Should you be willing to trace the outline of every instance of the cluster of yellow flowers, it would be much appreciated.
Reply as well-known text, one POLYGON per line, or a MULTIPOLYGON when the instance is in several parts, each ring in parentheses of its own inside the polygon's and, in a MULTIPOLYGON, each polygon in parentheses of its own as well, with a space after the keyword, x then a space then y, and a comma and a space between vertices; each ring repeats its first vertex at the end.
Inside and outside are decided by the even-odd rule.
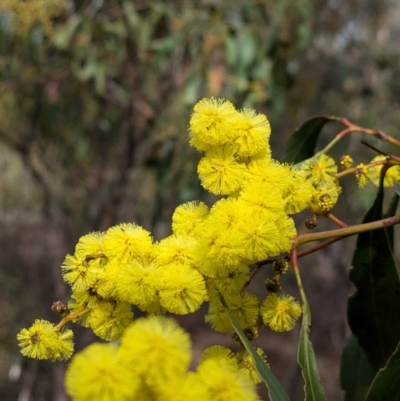
POLYGON ((93 344, 74 357, 66 373, 66 390, 75 401, 108 401, 112 400, 127 401, 136 400, 173 401, 226 401, 230 400, 241 401, 258 401, 255 385, 260 381, 252 361, 245 355, 242 362, 238 362, 232 351, 221 346, 213 346, 203 352, 196 370, 188 372, 191 355, 190 350, 191 346, 190 337, 174 320, 159 316, 153 316, 146 318, 140 318, 130 325, 125 331, 118 346, 114 344, 93 344))
POLYGON ((303 177, 312 187, 312 191, 313 193, 311 202, 319 213, 329 212, 335 205, 341 192, 341 188, 335 176, 338 170, 338 168, 334 160, 330 157, 323 153, 305 161, 298 166, 299 172, 303 177))
MULTIPOLYGON (((217 332, 228 333, 234 330, 220 298, 221 294, 242 328, 256 337, 262 323, 279 332, 292 330, 302 311, 294 297, 282 292, 279 280, 288 268, 276 263, 274 279, 266 286, 270 294, 260 303, 257 296, 246 291, 246 285, 250 278, 249 265, 290 252, 296 232, 291 215, 300 212, 316 199, 328 209, 337 198, 337 186, 334 181, 335 167, 325 155, 296 169, 272 159, 269 146, 270 126, 265 116, 247 108, 238 112, 229 101, 211 98, 200 101, 195 107, 190 123, 191 145, 205 153, 197 167, 202 186, 211 193, 225 196, 210 207, 198 200, 177 206, 172 217, 172 235, 156 243, 148 231, 133 223, 124 223, 111 227, 104 233, 97 232, 88 234, 79 239, 73 255, 67 255, 61 267, 63 280, 71 286, 72 294, 68 306, 70 319, 90 329, 104 341, 122 340, 119 346, 100 344, 93 345, 74 357, 67 374, 67 389, 74 400, 148 399, 167 400, 173 393, 174 399, 257 400, 253 386, 259 379, 250 355, 244 354, 234 357, 230 350, 218 348, 208 350, 195 373, 186 373, 190 357, 188 336, 172 321, 159 316, 166 313, 185 314, 196 312, 205 301, 209 303, 205 318, 217 332), (132 304, 152 316, 133 322, 132 304), (336 195, 329 195, 330 184, 334 186, 336 195)), ((37 320, 31 328, 20 331, 18 338, 23 354, 38 359, 67 359, 73 354, 72 331, 64 327, 65 323, 56 326, 43 320, 37 320)))
MULTIPOLYGON (((212 98, 202 100, 195 105, 190 124, 190 144, 204 154, 197 167, 201 185, 213 195, 223 195, 210 207, 199 201, 188 202, 176 207, 172 217, 172 235, 158 242, 153 241, 151 233, 134 223, 124 223, 111 227, 105 232, 94 232, 80 238, 72 255, 67 255, 61 267, 63 280, 71 286, 72 293, 67 312, 59 305, 63 318, 57 326, 45 320, 36 320, 30 328, 22 330, 17 336, 22 354, 33 358, 55 360, 71 358, 73 351, 73 332, 64 326, 71 320, 91 329, 97 336, 106 341, 120 340, 119 344, 93 344, 73 358, 66 375, 66 388, 74 401, 149 400, 254 401, 259 400, 254 386, 261 381, 251 356, 242 347, 236 355, 226 347, 214 346, 204 352, 195 372, 187 372, 191 357, 189 336, 171 319, 161 316, 166 313, 181 315, 196 312, 206 301, 209 307, 204 319, 217 331, 223 333, 233 332, 232 323, 222 302, 221 296, 250 340, 256 338, 261 324, 279 332, 291 330, 302 313, 299 303, 291 296, 282 291, 280 279, 288 270, 288 261, 282 256, 291 250, 296 231, 291 215, 310 207, 316 215, 330 213, 341 191, 337 178, 354 172, 361 187, 369 180, 378 185, 385 156, 378 156, 370 164, 351 167, 353 161, 350 156, 343 156, 341 162, 347 172, 338 174, 338 167, 333 159, 322 153, 294 166, 280 163, 272 159, 269 144, 270 126, 266 117, 249 109, 237 110, 229 101, 212 98), (271 267, 275 275, 264 282, 269 295, 262 301, 246 290, 250 277, 249 265, 260 263, 271 257, 275 259, 271 267), (133 321, 133 305, 150 316, 133 321)), ((390 185, 400 180, 400 166, 391 166, 383 184, 390 185)), ((263 350, 257 348, 257 353, 266 361, 263 350)))
MULTIPOLYGON (((356 177, 358 184, 362 189, 370 180, 375 186, 378 186, 380 181, 381 172, 383 165, 374 165, 378 162, 386 161, 386 156, 382 155, 378 155, 367 165, 362 163, 357 166, 356 177)), ((400 165, 394 165, 389 167, 385 175, 383 183, 385 187, 389 187, 393 186, 400 181, 400 165)))
MULTIPOLYGON (((379 186, 383 164, 391 158, 383 155, 378 155, 368 164, 361 163, 356 166, 355 171, 355 175, 357 182, 358 186, 362 188, 365 187, 368 182, 372 182, 375 186, 379 186)), ((383 183, 385 187, 389 187, 393 186, 400 181, 400 165, 396 164, 394 165, 390 165, 386 171, 383 183)), ((348 155, 343 155, 340 161, 341 166, 346 169, 351 169, 353 163, 353 159, 348 155)))

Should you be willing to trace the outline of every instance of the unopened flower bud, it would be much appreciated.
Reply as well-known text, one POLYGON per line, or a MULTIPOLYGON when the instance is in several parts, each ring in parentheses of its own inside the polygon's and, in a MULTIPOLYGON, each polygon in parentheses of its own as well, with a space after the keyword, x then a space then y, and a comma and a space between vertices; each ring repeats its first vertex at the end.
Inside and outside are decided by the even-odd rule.
POLYGON ((60 300, 55 302, 54 302, 51 307, 51 310, 55 313, 60 314, 58 315, 64 316, 66 313, 67 308, 60 300))
POLYGON ((254 341, 258 336, 259 332, 257 327, 249 327, 244 330, 244 334, 245 334, 249 341, 254 341))
POLYGON ((331 198, 329 194, 324 194, 319 197, 319 205, 318 205, 321 210, 325 212, 329 212, 333 207, 335 204, 331 198))
POLYGON ((343 168, 347 169, 351 167, 353 163, 353 160, 350 155, 343 155, 340 159, 340 164, 343 168))
POLYGON ((278 260, 277 260, 272 263, 272 267, 275 273, 277 274, 284 275, 288 270, 289 266, 289 262, 285 259, 280 259, 278 260))
POLYGON ((318 220, 317 216, 314 215, 312 218, 307 218, 305 221, 305 226, 309 229, 314 229, 318 224, 318 220))
POLYGON ((280 292, 282 288, 278 279, 277 278, 273 278, 271 279, 266 279, 264 283, 265 286, 268 292, 273 293, 278 293, 280 292))

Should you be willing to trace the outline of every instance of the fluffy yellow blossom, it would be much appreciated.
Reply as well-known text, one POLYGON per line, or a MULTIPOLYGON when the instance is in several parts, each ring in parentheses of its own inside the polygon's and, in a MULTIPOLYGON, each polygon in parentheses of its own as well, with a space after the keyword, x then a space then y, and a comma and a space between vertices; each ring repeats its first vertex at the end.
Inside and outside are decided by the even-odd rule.
POLYGON ((233 371, 229 368, 215 360, 211 359, 205 361, 199 365, 197 370, 199 377, 208 391, 210 398, 214 401, 254 401, 259 400, 255 387, 248 379, 245 374, 240 371, 233 371))
POLYGON ((290 217, 282 213, 274 222, 277 227, 280 234, 279 253, 285 253, 291 250, 293 244, 293 240, 297 233, 295 226, 294 220, 290 217))
POLYGON ((159 316, 151 316, 146 318, 141 318, 137 320, 124 332, 119 350, 119 355, 121 362, 127 370, 135 372, 136 375, 144 374, 146 378, 147 383, 156 385, 161 383, 165 383, 177 376, 184 374, 189 366, 191 342, 189 336, 174 320, 159 316))
POLYGON ((96 290, 97 294, 104 298, 117 298, 117 288, 116 290, 117 279, 122 266, 130 262, 121 262, 118 258, 114 258, 110 260, 105 265, 99 272, 96 283, 96 290))
POLYGON ((199 162, 197 171, 203 187, 212 194, 219 195, 227 195, 239 189, 246 175, 246 167, 244 164, 240 164, 235 157, 233 151, 227 147, 220 147, 207 153, 199 162))
POLYGON ((289 166, 280 163, 274 160, 260 159, 262 160, 256 160, 250 163, 248 167, 250 176, 252 180, 261 184, 268 184, 272 186, 281 192, 286 188, 287 184, 287 180, 290 179, 290 175, 292 170, 289 166))
MULTIPOLYGON (((228 142, 230 138, 229 132, 230 133, 233 122, 237 119, 238 113, 232 103, 223 99, 205 98, 197 103, 194 107, 194 112, 190 121, 190 130, 192 137, 200 143, 213 146, 216 145, 222 145, 228 142)), ((195 146, 196 142, 191 141, 191 145, 195 146)), ((199 148, 199 150, 204 150, 204 145, 199 148)))
MULTIPOLYGON (((227 297, 225 299, 229 307, 235 316, 241 328, 244 329, 254 326, 256 324, 259 314, 259 303, 258 299, 255 295, 245 292, 236 294, 236 296, 227 297)), ((220 302, 218 301, 215 303, 210 303, 208 311, 205 317, 205 321, 211 324, 211 325, 216 332, 227 333, 233 331, 233 328, 228 315, 220 302)))
POLYGON ((305 179, 302 175, 298 173, 293 170, 291 170, 286 181, 286 185, 282 192, 282 197, 285 204, 285 213, 290 214, 295 214, 300 212, 308 208, 313 195, 314 189, 310 181, 305 179))
POLYGON ((210 220, 204 224, 202 233, 195 248, 196 268, 205 276, 214 278, 217 277, 226 277, 231 269, 231 268, 241 264, 241 246, 240 239, 234 231, 221 229, 210 220))
POLYGON ((139 385, 139 378, 134 375, 131 370, 122 365, 118 359, 117 347, 113 344, 92 344, 79 353, 74 356, 66 372, 65 381, 66 391, 74 401, 132 401, 139 385))
POLYGON ((56 360, 60 360, 69 359, 73 353, 74 346, 73 339, 73 333, 71 330, 67 329, 60 331, 50 322, 42 319, 37 319, 29 329, 24 328, 17 334, 17 338, 22 355, 35 359, 56 360))
POLYGON ((98 232, 92 232, 81 237, 78 242, 75 249, 75 254, 81 258, 84 258, 89 255, 93 255, 94 256, 103 254, 103 243, 104 233, 98 232))
POLYGON ((285 205, 285 212, 289 214, 297 213, 307 208, 312 196, 312 187, 310 181, 304 178, 304 175, 298 173, 291 167, 273 160, 258 160, 249 164, 249 174, 252 183, 268 184, 278 191, 282 198, 285 205))
POLYGON ((207 286, 207 291, 211 300, 219 299, 219 292, 221 292, 223 296, 228 295, 236 294, 243 288, 244 284, 248 281, 250 274, 250 270, 248 266, 244 265, 234 266, 233 270, 228 272, 228 276, 220 278, 207 278, 206 282, 207 286))
POLYGON ((192 313, 198 309, 207 298, 207 294, 203 277, 197 270, 188 266, 179 265, 171 265, 168 267, 160 270, 160 275, 157 280, 158 284, 157 287, 161 305, 167 310, 172 313, 179 314, 185 314, 192 313))
POLYGON ((211 208, 209 217, 209 221, 212 221, 212 224, 218 225, 219 228, 223 230, 237 230, 238 225, 246 219, 247 220, 251 219, 252 217, 248 209, 244 203, 237 199, 233 198, 226 198, 218 201, 211 208))
POLYGON ((232 370, 237 372, 238 368, 237 360, 233 352, 229 348, 218 345, 214 345, 204 350, 200 357, 199 364, 200 364, 207 360, 216 360, 219 364, 223 364, 232 370))
POLYGON ((319 155, 305 161, 301 165, 300 169, 306 176, 310 180, 314 183, 317 184, 322 181, 323 182, 332 180, 334 176, 337 172, 338 168, 335 162, 332 158, 327 155, 323 153, 319 155))
POLYGON ((172 218, 172 230, 175 235, 185 235, 193 237, 198 237, 198 228, 208 215, 209 210, 206 204, 202 202, 198 201, 191 201, 183 204, 177 207, 174 212, 172 218))
POLYGON ((243 259, 249 264, 257 262, 272 256, 277 256, 280 252, 280 244, 282 236, 274 222, 267 221, 257 213, 251 219, 242 221, 238 228, 238 236, 240 239, 242 255, 243 259))
POLYGON ((116 284, 116 293, 118 298, 122 301, 128 302, 135 305, 142 304, 148 304, 154 302, 156 299, 156 293, 155 280, 159 272, 159 267, 154 263, 146 264, 148 263, 141 263, 135 260, 122 266, 117 275, 116 284))
POLYGON ((239 162, 243 163, 248 167, 252 165, 253 163, 264 162, 268 163, 271 159, 271 149, 269 145, 267 147, 262 149, 261 151, 256 154, 252 156, 246 157, 239 157, 239 162))
POLYGON ((85 257, 74 255, 67 255, 61 267, 62 275, 65 282, 71 285, 73 291, 84 291, 88 289, 95 284, 98 279, 101 267, 96 260, 86 261, 85 257))
POLYGON ((149 232, 137 225, 132 223, 122 223, 108 229, 103 238, 103 248, 104 252, 109 259, 116 258, 121 262, 128 262, 133 259, 137 259, 142 257, 146 257, 149 251, 152 247, 152 240, 149 232))
POLYGON ((254 182, 250 180, 245 186, 239 197, 245 204, 245 207, 247 207, 252 215, 258 214, 263 218, 269 221, 274 221, 283 212, 284 204, 280 192, 270 184, 266 183, 260 185, 258 182, 254 182))
POLYGON ((234 141, 234 147, 236 152, 239 157, 246 157, 253 156, 260 152, 265 148, 269 148, 269 139, 271 131, 269 122, 264 114, 257 114, 253 109, 243 109, 239 114, 232 128, 234 129, 236 137, 234 141))
MULTIPOLYGON (((243 356, 242 360, 241 360, 239 365, 241 369, 242 372, 245 373, 249 380, 254 384, 258 384, 262 382, 262 379, 259 374, 256 368, 256 366, 253 357, 246 351, 243 356)), ((256 350, 257 354, 268 364, 267 362, 267 358, 264 352, 261 348, 257 347, 256 350)))
POLYGON ((292 330, 297 320, 300 316, 302 312, 301 306, 298 303, 292 296, 285 294, 270 293, 261 306, 261 314, 264 324, 268 325, 273 330, 279 332, 289 331, 292 330))
POLYGON ((196 244, 196 239, 187 236, 177 235, 172 235, 162 240, 161 240, 157 246, 157 255, 156 262, 161 266, 167 266, 171 264, 180 264, 190 266, 194 266, 194 251, 196 244))
MULTIPOLYGON (((400 181, 400 165, 396 165, 390 167, 386 172, 384 180, 384 187, 389 187, 393 186, 400 181)), ((369 168, 367 173, 368 177, 374 185, 379 186, 380 178, 381 171, 383 166, 379 165, 374 167, 369 168)), ((382 155, 379 155, 372 160, 372 162, 380 161, 385 159, 386 157, 382 155)))
POLYGON ((192 372, 188 372, 186 375, 182 376, 175 377, 171 380, 170 380, 161 387, 158 392, 157 401, 205 401, 213 401, 209 396, 208 392, 196 373, 192 372))
POLYGON ((91 328, 96 335, 102 339, 108 341, 113 341, 119 339, 127 326, 132 323, 133 317, 133 313, 129 304, 124 302, 106 301, 101 301, 92 308, 88 314, 86 321, 87 325, 91 328))

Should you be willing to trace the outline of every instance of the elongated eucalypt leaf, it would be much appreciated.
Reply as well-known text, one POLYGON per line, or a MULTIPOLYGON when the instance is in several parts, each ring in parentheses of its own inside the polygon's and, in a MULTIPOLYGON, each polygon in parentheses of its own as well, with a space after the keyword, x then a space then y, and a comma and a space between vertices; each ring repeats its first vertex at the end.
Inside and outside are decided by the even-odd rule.
MULTIPOLYGON (((356 287, 356 292, 348 300, 348 318, 350 327, 357 339, 375 373, 386 364, 386 362, 396 348, 400 338, 400 282, 392 254, 393 233, 391 227, 386 229, 376 230, 359 234, 352 263, 353 267, 350 272, 350 279, 356 287)), ((363 221, 368 222, 382 219, 383 186, 381 185, 372 208, 367 213, 363 221)), ((387 216, 394 213, 396 204, 392 202, 387 216)))
POLYGON ((325 394, 322 386, 314 353, 313 347, 309 339, 309 333, 311 322, 311 317, 309 305, 303 288, 298 267, 293 268, 296 278, 302 301, 303 312, 302 323, 300 333, 298 352, 298 361, 301 368, 305 384, 304 388, 306 401, 321 401, 326 400, 325 394))
POLYGON ((277 379, 263 359, 259 356, 253 346, 248 339, 241 328, 235 317, 233 313, 230 309, 222 295, 220 293, 220 298, 223 306, 228 315, 234 329, 247 351, 252 357, 254 361, 256 369, 263 381, 266 385, 268 390, 269 397, 271 401, 291 401, 283 388, 277 379))
POLYGON ((366 396, 365 401, 380 401, 385 400, 396 401, 400 401, 400 342, 396 349, 387 362, 384 368, 380 369, 374 379, 370 387, 366 396))
POLYGON ((359 346, 357 338, 352 334, 347 341, 343 349, 340 372, 340 377, 341 387, 345 392, 345 396, 344 401, 364 401, 366 394, 375 375, 373 370, 368 361, 362 348, 359 346))
POLYGON ((308 120, 294 131, 289 139, 285 154, 283 158, 283 162, 296 164, 312 157, 315 153, 315 149, 320 132, 321 133, 322 129, 328 122, 337 121, 338 117, 321 116, 317 116, 308 120))
MULTIPOLYGON (((395 215, 398 207, 400 196, 400 194, 395 193, 386 212, 383 217, 386 218, 390 217, 395 215)), ((391 250, 392 254, 394 253, 394 227, 392 226, 388 226, 390 227, 386 227, 385 232, 388 243, 391 250)))

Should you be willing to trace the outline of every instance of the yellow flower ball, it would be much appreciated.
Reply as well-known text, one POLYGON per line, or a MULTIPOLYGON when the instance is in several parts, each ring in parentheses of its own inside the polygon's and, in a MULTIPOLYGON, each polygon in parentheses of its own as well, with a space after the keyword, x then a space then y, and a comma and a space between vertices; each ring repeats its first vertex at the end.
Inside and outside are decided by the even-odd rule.
POLYGON ((67 369, 65 379, 66 391, 74 401, 129 401, 133 400, 137 389, 139 385, 139 378, 121 364, 118 358, 118 354, 117 347, 113 344, 92 344, 79 353, 75 355, 67 369))
POLYGON ((293 329, 297 319, 299 318, 302 312, 301 306, 299 304, 292 296, 285 294, 270 293, 261 306, 261 314, 264 324, 268 325, 273 331, 282 332, 289 331, 293 329))
POLYGON ((73 333, 71 330, 67 329, 60 331, 50 322, 42 319, 37 319, 29 329, 24 328, 17 334, 17 338, 22 355, 35 359, 46 360, 53 360, 51 361, 68 359, 72 356, 74 347, 73 338, 73 333))

